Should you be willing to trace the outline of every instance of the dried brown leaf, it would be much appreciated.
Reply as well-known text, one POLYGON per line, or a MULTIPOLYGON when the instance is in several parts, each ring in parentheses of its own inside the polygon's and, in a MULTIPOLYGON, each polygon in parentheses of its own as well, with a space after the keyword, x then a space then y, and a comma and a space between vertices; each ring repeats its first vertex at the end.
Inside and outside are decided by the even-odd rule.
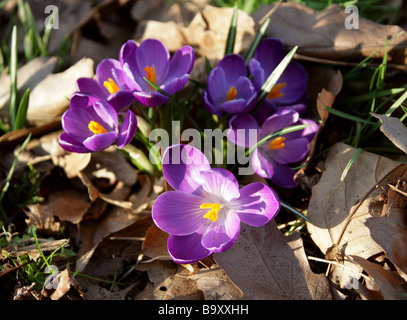
POLYGON ((298 233, 286 238, 277 228, 275 222, 270 222, 265 227, 257 228, 243 225, 238 239, 232 248, 225 252, 213 255, 215 260, 233 282, 243 293, 243 299, 300 300, 319 299, 331 299, 328 282, 324 275, 314 274, 311 270, 300 239, 298 233))
POLYGON ((407 153, 407 129, 405 125, 401 122, 399 118, 395 117, 390 117, 385 115, 375 114, 371 114, 375 117, 379 119, 382 123, 380 129, 389 139, 392 143, 404 152, 407 153))
MULTIPOLYGON (((373 54, 378 58, 382 58, 383 56, 386 39, 391 38, 388 45, 388 61, 395 64, 404 65, 407 61, 406 48, 407 34, 399 35, 404 29, 395 25, 381 25, 360 16, 358 29, 346 28, 345 21, 348 16, 343 8, 335 4, 324 10, 317 11, 295 1, 290 1, 283 4, 272 14, 266 36, 279 37, 287 47, 299 46, 297 53, 307 56, 333 60, 358 61, 373 54)), ((257 23, 273 6, 261 6, 260 9, 252 15, 257 23)))
POLYGON ((57 285, 55 289, 53 285, 49 289, 45 284, 41 292, 44 297, 48 297, 54 300, 59 300, 65 296, 73 300, 79 300, 83 298, 83 292, 81 287, 74 277, 73 278, 69 270, 70 269, 66 269, 58 274, 53 280, 57 285))
MULTIPOLYGON (((341 262, 346 267, 339 266, 334 268, 331 279, 343 287, 352 279, 360 276, 362 269, 352 261, 344 258, 350 255, 367 259, 384 251, 383 245, 388 241, 390 246, 395 246, 401 238, 394 238, 395 233, 401 236, 406 224, 397 226, 397 221, 401 218, 396 211, 391 212, 390 218, 381 218, 380 214, 383 206, 383 201, 381 197, 382 189, 376 187, 380 185, 386 185, 404 174, 407 168, 406 166, 384 157, 366 152, 362 152, 355 161, 342 182, 341 179, 343 171, 356 150, 342 143, 338 143, 332 147, 325 162, 326 169, 323 173, 319 183, 313 187, 307 215, 313 223, 307 223, 308 230, 314 242, 329 259, 335 259, 341 262)), ((398 247, 404 257, 406 251, 404 243, 400 243, 398 247)), ((401 258, 402 265, 397 266, 401 269, 405 268, 405 257, 401 258)))

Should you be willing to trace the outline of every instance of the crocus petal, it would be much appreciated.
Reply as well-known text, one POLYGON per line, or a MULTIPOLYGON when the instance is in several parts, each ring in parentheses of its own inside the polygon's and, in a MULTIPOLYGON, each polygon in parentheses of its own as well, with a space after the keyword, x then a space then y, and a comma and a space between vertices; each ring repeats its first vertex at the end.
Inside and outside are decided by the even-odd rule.
POLYGON ((161 86, 161 89, 167 93, 168 95, 172 95, 177 92, 184 88, 188 81, 189 77, 189 75, 187 74, 182 76, 181 76, 173 79, 169 81, 168 78, 165 83, 165 84, 161 86))
POLYGON ((112 59, 108 58, 110 59, 103 59, 98 65, 96 69, 96 75, 98 82, 101 87, 104 87, 104 82, 109 80, 109 78, 115 80, 115 78, 112 71, 114 69, 120 69, 121 67, 120 63, 118 60, 112 59))
POLYGON ((169 99, 165 96, 157 92, 133 92, 133 95, 138 102, 143 105, 149 107, 153 107, 160 106, 166 103, 169 99))
POLYGON ((132 139, 133 139, 137 129, 137 119, 134 113, 130 110, 128 110, 125 116, 119 129, 119 132, 116 144, 118 148, 122 148, 126 145, 130 143, 132 139))
POLYGON ((269 151, 272 155, 273 160, 282 164, 296 163, 304 159, 309 152, 309 143, 308 139, 304 137, 305 138, 299 138, 290 140, 286 140, 284 147, 280 149, 269 151))
POLYGON ((203 259, 210 255, 212 252, 206 248, 201 245, 202 234, 194 233, 186 236, 169 235, 167 247, 168 247, 168 251, 172 259, 177 263, 185 264, 189 263, 193 263, 203 259))
POLYGON ((70 109, 77 108, 82 109, 86 109, 91 106, 96 102, 100 100, 100 97, 95 96, 87 93, 79 92, 75 92, 71 97, 69 107, 70 105, 70 109))
POLYGON ((135 98, 132 92, 128 91, 118 91, 108 97, 106 100, 118 113, 122 113, 126 111, 126 108, 130 106, 135 100, 135 98))
POLYGON ((169 191, 160 195, 155 201, 152 212, 152 217, 157 226, 167 233, 183 236, 196 232, 200 227, 206 223, 204 216, 208 211, 199 207, 206 202, 202 197, 180 191, 169 191))
POLYGON ((201 179, 200 172, 202 171, 212 169, 205 155, 197 148, 187 145, 172 145, 165 150, 162 159, 163 174, 166 180, 173 189, 190 193, 193 193, 201 187, 201 179))
POLYGON ((269 117, 265 120, 261 128, 260 138, 262 138, 271 133, 291 126, 295 125, 299 118, 299 114, 293 110, 288 109, 281 110, 269 117))
POLYGON ((271 182, 283 188, 293 188, 298 186, 294 180, 294 177, 297 171, 293 170, 289 166, 275 162, 273 163, 274 173, 270 178, 271 182))
POLYGON ((108 103, 104 101, 98 101, 91 107, 86 110, 92 115, 92 120, 97 122, 103 126, 107 131, 111 131, 118 132, 118 120, 117 111, 108 103))
POLYGON ((226 78, 226 82, 229 84, 233 84, 237 81, 236 80, 243 76, 247 76, 247 71, 244 59, 239 55, 237 54, 227 54, 220 60, 217 66, 225 71, 226 78))
POLYGON ((240 114, 232 117, 229 121, 229 127, 227 134, 228 139, 237 145, 242 147, 249 148, 257 143, 257 138, 259 126, 256 120, 252 115, 248 114, 240 114))
POLYGON ((152 67, 155 66, 156 74, 156 84, 160 86, 166 78, 169 70, 169 65, 170 55, 168 50, 163 43, 158 40, 154 39, 147 39, 142 41, 140 45, 136 51, 136 61, 139 72, 144 76, 145 74, 144 70, 146 66, 152 67))
POLYGON ((221 116, 223 113, 224 112, 217 107, 217 106, 210 102, 209 95, 207 90, 204 90, 202 96, 202 102, 205 109, 211 113, 217 115, 217 116, 221 116))
POLYGON ((61 119, 62 129, 70 135, 74 140, 78 141, 82 141, 94 134, 88 129, 88 125, 90 121, 94 120, 92 116, 85 109, 77 108, 69 108, 63 115, 61 119))
POLYGON ((77 81, 77 87, 80 92, 86 93, 94 96, 99 98, 100 99, 105 99, 108 97, 109 93, 106 89, 101 87, 97 81, 91 78, 79 78, 77 81))
POLYGON ((124 65, 126 61, 135 59, 135 51, 137 50, 137 46, 134 40, 129 40, 123 44, 120 50, 119 55, 119 60, 121 65, 124 65))
POLYGON ((207 194, 211 194, 216 195, 216 198, 221 198, 227 201, 229 201, 235 198, 238 198, 240 194, 239 191, 239 185, 234 175, 229 171, 225 169, 221 168, 215 168, 208 170, 199 172, 202 178, 201 181, 202 191, 207 194))
POLYGON ((265 178, 269 178, 273 176, 274 174, 274 170, 273 163, 267 158, 259 151, 259 147, 253 151, 250 163, 251 163, 253 170, 260 176, 265 178))
POLYGON ((181 77, 185 75, 190 73, 193 67, 195 59, 195 54, 193 48, 190 46, 184 46, 176 51, 172 58, 171 58, 169 70, 167 77, 167 81, 170 81, 175 78, 181 77))
POLYGON ((115 141, 117 137, 117 133, 115 132, 109 132, 105 133, 95 134, 94 135, 84 140, 83 145, 88 149, 92 151, 100 151, 105 149, 115 142, 115 141))
POLYGON ((281 40, 276 38, 267 38, 262 41, 257 48, 255 53, 254 58, 261 63, 262 68, 264 69, 266 78, 271 74, 285 56, 285 49, 283 44, 281 40))
POLYGON ((223 69, 219 67, 215 67, 208 76, 207 81, 207 87, 208 97, 210 102, 217 106, 225 102, 227 93, 231 86, 235 84, 235 80, 231 83, 226 83, 226 75, 223 69))
POLYGON ((87 153, 91 151, 85 147, 82 143, 75 140, 65 132, 60 135, 58 141, 61 147, 65 150, 69 152, 82 153, 87 153))
POLYGON ((231 248, 237 239, 240 231, 240 220, 237 214, 232 212, 227 213, 225 218, 221 219, 221 221, 216 223, 212 223, 212 225, 202 237, 202 245, 206 248, 213 252, 222 252, 227 250, 231 248))
POLYGON ((263 226, 276 216, 280 209, 280 202, 278 196, 274 190, 262 183, 255 182, 243 187, 240 191, 240 197, 236 202, 236 207, 235 211, 243 223, 256 227, 263 226))

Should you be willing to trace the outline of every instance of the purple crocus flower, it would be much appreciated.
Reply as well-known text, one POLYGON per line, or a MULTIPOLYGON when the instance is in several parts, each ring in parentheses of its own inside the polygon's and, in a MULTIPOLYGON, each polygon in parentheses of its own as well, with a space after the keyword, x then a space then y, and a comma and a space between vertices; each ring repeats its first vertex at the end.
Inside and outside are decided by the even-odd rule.
MULTIPOLYGON (((285 106, 289 106, 300 103, 306 103, 308 97, 306 91, 308 83, 308 76, 303 66, 295 61, 291 61, 280 77, 277 83, 272 89, 264 101, 265 104, 269 104, 269 107, 276 109, 285 106)), ((252 81, 258 93, 264 83, 285 56, 285 51, 283 43, 278 38, 269 38, 262 41, 256 50, 254 57, 250 60, 248 65, 250 72, 253 77, 252 81)))
POLYGON ((254 170, 259 176, 270 179, 272 183, 284 188, 290 188, 298 186, 294 180, 295 171, 289 165, 303 161, 309 153, 309 143, 315 135, 318 129, 318 125, 314 121, 307 119, 301 119, 297 111, 287 108, 281 110, 267 118, 260 126, 257 120, 251 114, 237 115, 230 119, 229 123, 228 138, 237 145, 248 148, 253 146, 253 142, 248 137, 249 129, 257 129, 257 141, 276 131, 295 125, 304 124, 310 124, 304 129, 285 134, 265 143, 254 150, 251 157, 251 164, 254 170))
POLYGON ((70 108, 63 114, 61 122, 64 131, 59 138, 59 142, 62 148, 69 152, 84 153, 103 150, 113 144, 116 144, 118 148, 122 148, 131 142, 137 129, 137 122, 135 114, 130 110, 127 111, 120 126, 118 120, 118 115, 116 111, 108 102, 99 100, 93 96, 79 93, 72 95, 70 103, 70 108))
POLYGON ((210 112, 219 116, 225 113, 233 114, 250 112, 256 103, 257 93, 252 83, 247 76, 247 70, 244 59, 240 55, 234 54, 226 54, 218 64, 209 74, 207 80, 207 88, 204 90, 202 98, 204 107, 210 112))
POLYGON ((138 47, 134 41, 127 41, 123 46, 120 55, 120 60, 122 65, 122 69, 126 72, 128 78, 131 79, 128 84, 136 100, 143 105, 150 107, 160 106, 168 101, 168 97, 160 93, 151 86, 144 78, 144 77, 151 81, 168 94, 172 95, 180 90, 186 85, 195 61, 195 54, 191 46, 184 46, 177 50, 171 58, 168 50, 163 43, 155 39, 145 39, 138 47))
POLYGON ((98 65, 96 69, 96 79, 90 78, 79 78, 77 81, 77 87, 80 92, 92 95, 101 100, 106 101, 119 112, 124 112, 135 100, 135 99, 128 85, 131 81, 122 69, 120 61, 113 59, 103 59, 98 65))
POLYGON ((222 252, 230 248, 239 236, 241 222, 258 227, 267 223, 276 216, 280 208, 280 202, 276 193, 267 185, 257 182, 251 183, 240 189, 237 180, 230 171, 220 168, 212 168, 204 154, 194 147, 187 145, 173 145, 166 149, 163 155, 163 173, 166 180, 174 190, 163 193, 156 200, 152 209, 152 217, 156 225, 169 234, 168 243, 168 251, 173 260, 178 263, 190 263, 198 261, 215 252, 222 252))

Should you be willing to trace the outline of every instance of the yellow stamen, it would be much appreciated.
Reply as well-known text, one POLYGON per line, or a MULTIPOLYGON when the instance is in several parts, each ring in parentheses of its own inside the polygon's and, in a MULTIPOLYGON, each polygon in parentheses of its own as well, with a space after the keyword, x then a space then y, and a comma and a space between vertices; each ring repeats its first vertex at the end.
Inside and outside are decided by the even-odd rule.
POLYGON ((285 146, 285 142, 284 144, 285 138, 283 137, 278 137, 274 139, 268 144, 270 150, 274 150, 284 148, 285 146))
POLYGON ((220 209, 221 209, 221 205, 217 203, 205 203, 200 206, 201 209, 212 209, 206 213, 203 217, 209 219, 214 222, 218 221, 217 220, 217 214, 220 209))
POLYGON ((106 129, 101 125, 98 123, 94 121, 90 121, 88 125, 89 130, 94 133, 97 134, 103 133, 107 133, 106 129))
POLYGON ((233 85, 229 90, 226 96, 226 101, 232 100, 236 98, 237 94, 237 90, 233 85))
POLYGON ((283 83, 276 84, 267 95, 267 99, 273 99, 282 97, 284 94, 279 91, 287 85, 284 81, 283 83))
MULTIPOLYGON (((146 71, 146 76, 148 80, 149 80, 155 84, 156 84, 156 72, 155 65, 151 66, 153 67, 146 66, 144 69, 145 73, 146 71)), ((153 89, 155 89, 151 86, 150 84, 150 88, 153 89)))
POLYGON ((111 94, 115 93, 115 92, 119 91, 119 89, 117 85, 113 79, 111 78, 109 78, 106 82, 105 80, 103 84, 109 92, 111 94))

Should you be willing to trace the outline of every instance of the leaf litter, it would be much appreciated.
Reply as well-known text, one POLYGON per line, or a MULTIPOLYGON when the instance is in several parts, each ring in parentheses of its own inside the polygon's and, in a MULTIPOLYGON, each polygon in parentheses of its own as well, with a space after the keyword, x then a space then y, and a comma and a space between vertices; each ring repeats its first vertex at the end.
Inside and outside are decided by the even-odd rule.
MULTIPOLYGON (((148 176, 132 167, 123 155, 114 149, 84 155, 67 153, 58 146, 59 127, 45 127, 51 123, 60 123, 60 116, 68 107, 68 98, 78 77, 93 77, 95 61, 115 56, 122 41, 113 38, 122 28, 107 19, 110 6, 125 6, 119 1, 102 1, 92 8, 78 0, 61 18, 61 27, 76 38, 73 67, 54 73, 56 62, 53 58, 37 58, 20 67, 18 76, 20 93, 35 87, 28 114, 31 130, 41 128, 20 159, 19 171, 29 163, 42 172, 41 193, 44 203, 28 205, 24 212, 27 226, 34 225, 43 235, 55 235, 63 227, 70 235, 70 240, 40 240, 41 251, 48 252, 67 245, 76 250, 75 262, 58 274, 58 287, 50 291, 43 289, 39 298, 60 299, 137 299, 141 300, 194 299, 220 300, 241 299, 325 300, 346 298, 350 291, 356 292, 364 299, 404 299, 407 291, 406 208, 406 165, 386 157, 363 151, 358 157, 343 180, 343 171, 356 149, 343 143, 333 143, 326 156, 312 163, 319 144, 341 140, 333 133, 328 134, 332 118, 327 109, 334 107, 336 98, 342 92, 343 80, 339 71, 322 65, 307 65, 314 77, 309 90, 315 117, 321 120, 320 130, 311 145, 310 163, 299 171, 296 178, 307 198, 305 212, 312 223, 301 221, 309 236, 298 230, 286 237, 276 223, 272 222, 261 228, 244 227, 236 244, 228 251, 191 265, 178 265, 171 261, 166 248, 167 234, 156 227, 151 218, 151 208, 156 197, 166 189, 165 181, 148 176), (86 32, 95 25, 100 37, 86 38, 86 32), (322 253, 315 256, 309 250, 309 239, 317 249, 311 251, 322 253), (52 90, 55 94, 52 101, 47 98, 52 90), (101 48, 108 48, 104 57, 101 48), (315 262, 323 271, 315 269, 315 262)), ((334 5, 323 11, 316 11, 294 2, 288 2, 275 9, 266 35, 280 37, 288 47, 299 45, 297 59, 340 66, 358 61, 383 48, 385 37, 393 37, 391 64, 402 69, 405 64, 405 35, 400 35, 400 27, 379 25, 361 17, 362 33, 357 36, 343 26, 344 14, 342 9, 334 5), (296 21, 303 22, 300 33, 296 21)), ((134 32, 129 37, 139 41, 153 37, 161 40, 173 51, 185 44, 192 44, 200 56, 216 60, 222 57, 232 10, 228 8, 216 8, 203 1, 168 4, 158 0, 153 3, 160 10, 151 10, 152 3, 139 0, 131 9, 134 32), (162 38, 166 32, 170 32, 175 36, 162 38)), ((236 52, 245 51, 255 36, 256 24, 272 7, 263 7, 251 16, 240 10, 236 52)), ((15 154, 14 148, 28 133, 24 130, 0 137, 2 169, 10 167, 8 162, 15 154)), ((391 118, 375 115, 382 121, 382 132, 405 152, 405 127, 390 123, 391 118)), ((37 245, 2 247, 2 260, 27 254, 33 261, 41 257, 37 245)), ((14 294, 15 299, 34 298, 34 285, 18 285, 14 294)), ((0 112, 2 119, 7 119, 8 89, 0 98, 0 112)), ((9 87, 9 77, 4 73, 0 80, 3 89, 9 87)), ((285 223, 289 216, 278 218, 277 223, 285 223)), ((65 1, 60 0, 58 6, 65 7, 65 1)), ((52 42, 60 40, 55 32, 52 42)))

